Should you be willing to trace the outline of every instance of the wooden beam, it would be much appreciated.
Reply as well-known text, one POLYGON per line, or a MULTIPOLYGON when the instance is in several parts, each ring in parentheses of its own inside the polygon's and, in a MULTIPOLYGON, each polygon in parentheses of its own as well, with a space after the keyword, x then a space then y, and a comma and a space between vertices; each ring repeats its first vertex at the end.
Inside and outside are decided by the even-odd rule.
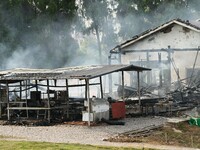
POLYGON ((137 75, 138 83, 138 96, 139 106, 141 106, 141 96, 140 93, 141 95, 140 90, 140 76, 139 71, 137 71, 137 75))
POLYGON ((69 118, 69 93, 68 84, 68 80, 66 78, 66 95, 67 109, 67 118, 69 118))
POLYGON ((158 53, 159 69, 159 86, 162 87, 162 62, 161 53, 158 53))
MULTIPOLYGON (((27 90, 28 90, 27 85, 27 79, 25 82, 25 89, 26 101, 26 107, 28 107, 28 102, 27 95, 28 97, 27 90)), ((27 119, 29 117, 28 110, 27 111, 27 119)))
POLYGON ((22 98, 22 83, 21 82, 23 81, 20 81, 20 92, 19 90, 20 94, 20 101, 22 98))
POLYGON ((99 77, 100 81, 100 85, 101 97, 103 100, 103 91, 102 80, 102 76, 99 77))
MULTIPOLYGON (((68 87, 77 87, 86 86, 86 84, 79 84, 75 85, 68 85, 68 87)), ((65 88, 67 86, 59 86, 51 85, 48 87, 61 87, 65 88)), ((89 85, 99 85, 101 83, 92 83, 89 85)), ((37 85, 41 86, 45 86, 46 88, 46 85, 40 84, 37 85)))
MULTIPOLYGON (((139 50, 128 49, 122 50, 118 52, 113 52, 111 51, 112 54, 118 54, 133 53, 137 53, 152 52, 168 52, 169 49, 167 48, 163 48, 159 49, 137 49, 139 50)), ((175 51, 197 51, 200 49, 198 48, 179 48, 181 49, 176 48, 172 48, 171 51, 171 53, 175 51)))
POLYGON ((10 120, 10 113, 9 106, 10 108, 9 99, 9 86, 7 81, 6 84, 6 89, 7 103, 7 119, 10 120))
POLYGON ((27 79, 25 82, 25 90, 26 102, 27 100, 27 95, 28 97, 27 90, 28 90, 27 85, 27 79))
POLYGON ((125 93, 124 86, 124 71, 122 71, 122 79, 121 77, 122 83, 122 100, 125 101, 125 96, 124 93, 125 95, 124 91, 125 93))
POLYGON ((38 91, 38 82, 39 81, 35 80, 36 87, 36 91, 38 91))
POLYGON ((87 79, 85 79, 85 100, 87 100, 87 87, 88 89, 87 84, 87 79))
POLYGON ((49 80, 47 78, 47 89, 48 103, 48 122, 50 122, 50 99, 49 86, 49 80))
POLYGON ((90 97, 89 99, 90 94, 89 87, 89 79, 86 79, 86 90, 87 96, 88 110, 88 126, 92 125, 90 124, 91 120, 90 116, 91 110, 90 97))

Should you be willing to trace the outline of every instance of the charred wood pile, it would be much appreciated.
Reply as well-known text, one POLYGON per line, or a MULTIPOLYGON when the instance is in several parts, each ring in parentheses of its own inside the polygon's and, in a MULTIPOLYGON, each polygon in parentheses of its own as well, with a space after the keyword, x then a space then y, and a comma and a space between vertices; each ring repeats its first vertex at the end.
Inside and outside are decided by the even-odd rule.
POLYGON ((162 125, 150 125, 152 126, 148 126, 143 128, 133 130, 118 134, 117 136, 108 138, 109 139, 104 139, 104 141, 117 142, 141 142, 138 138, 142 137, 146 137, 153 134, 155 131, 156 130, 160 129, 164 126, 162 125))
MULTIPOLYGON (((176 116, 177 112, 189 109, 196 107, 200 105, 200 80, 199 82, 196 80, 195 84, 185 84, 184 82, 180 83, 180 81, 178 82, 173 83, 170 87, 166 87, 171 90, 169 92, 165 92, 165 88, 155 87, 149 86, 140 88, 140 99, 138 96, 138 89, 129 86, 125 86, 124 88, 126 108, 126 113, 132 116, 137 115, 146 115, 150 114, 157 115, 165 115, 170 116, 175 114, 176 116), (139 98, 141 101, 141 105, 139 105, 139 98)), ((118 84, 118 92, 119 98, 122 94, 122 86, 118 84)))

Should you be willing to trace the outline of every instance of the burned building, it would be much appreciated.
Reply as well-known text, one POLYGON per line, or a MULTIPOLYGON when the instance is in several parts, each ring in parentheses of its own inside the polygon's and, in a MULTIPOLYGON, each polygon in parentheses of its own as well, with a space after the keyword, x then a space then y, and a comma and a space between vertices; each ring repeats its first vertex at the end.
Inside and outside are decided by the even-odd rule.
MULTIPOLYGON (((31 69, 25 68, 1 71, 0 72, 0 118, 4 118, 8 120, 23 118, 30 119, 38 119, 40 118, 48 120, 50 122, 53 120, 76 120, 77 117, 81 117, 83 121, 88 121, 89 126, 91 121, 101 120, 101 118, 109 119, 109 111, 110 105, 108 100, 104 92, 103 87, 102 76, 116 72, 122 72, 122 83, 124 83, 124 71, 129 71, 127 72, 135 71, 139 73, 143 71, 149 71, 150 69, 142 67, 131 65, 105 65, 103 66, 83 66, 63 68, 53 69, 31 69), (95 94, 94 90, 98 90, 95 94)), ((122 84, 122 91, 124 88, 124 84, 122 84)), ((122 96, 123 101, 124 96, 122 96)))
MULTIPOLYGON (((183 85, 187 84, 187 87, 195 87, 199 88, 200 82, 200 60, 199 56, 200 44, 200 22, 196 21, 194 22, 184 21, 180 19, 174 19, 159 26, 153 29, 148 30, 118 45, 110 50, 109 63, 112 64, 132 64, 144 67, 150 68, 153 70, 150 72, 146 72, 141 75, 140 79, 142 87, 158 87, 163 89, 164 93, 168 92, 173 88, 181 87, 183 85)), ((134 87, 136 80, 134 80, 135 73, 127 73, 126 76, 126 84, 131 87, 134 87)), ((160 91, 161 95, 163 93, 160 91)))

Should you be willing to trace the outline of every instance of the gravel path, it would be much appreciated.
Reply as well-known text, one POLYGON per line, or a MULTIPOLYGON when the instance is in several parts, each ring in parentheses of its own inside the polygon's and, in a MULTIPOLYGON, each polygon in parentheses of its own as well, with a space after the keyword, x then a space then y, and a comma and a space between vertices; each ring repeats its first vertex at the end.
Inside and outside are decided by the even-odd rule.
MULTIPOLYGON (((16 139, 18 136, 19 140, 35 141, 39 141, 61 143, 78 143, 82 144, 99 145, 120 146, 149 147, 153 147, 151 146, 156 147, 152 145, 147 144, 125 143, 116 143, 103 141, 103 139, 116 135, 116 134, 125 132, 130 130, 142 128, 146 126, 153 125, 159 125, 164 124, 167 120, 167 119, 156 117, 143 117, 139 118, 126 118, 124 121, 127 123, 123 126, 117 125, 109 125, 95 126, 91 127, 75 125, 66 125, 44 126, 29 127, 25 126, 17 126, 11 125, 13 126, 5 125, 7 126, 0 125, 0 135, 9 136, 13 137, 16 139)), ((167 149, 169 148, 164 147, 162 148, 161 146, 158 148, 167 149)))

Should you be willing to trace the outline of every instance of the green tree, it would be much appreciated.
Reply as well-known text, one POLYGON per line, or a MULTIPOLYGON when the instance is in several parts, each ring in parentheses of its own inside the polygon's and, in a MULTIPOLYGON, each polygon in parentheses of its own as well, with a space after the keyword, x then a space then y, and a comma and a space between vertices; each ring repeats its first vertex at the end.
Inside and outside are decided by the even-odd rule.
POLYGON ((85 24, 83 33, 86 34, 93 34, 96 36, 99 54, 100 63, 102 63, 102 49, 106 48, 113 43, 116 42, 116 36, 114 32, 115 30, 113 24, 113 18, 112 13, 113 11, 110 7, 109 9, 109 5, 111 5, 108 0, 81 0, 80 2, 81 18, 83 19, 85 24))
POLYGON ((188 0, 125 0, 127 1, 119 0, 115 0, 118 4, 117 11, 117 17, 119 21, 120 27, 119 36, 123 38, 121 39, 125 39, 129 38, 134 35, 140 33, 145 30, 156 26, 160 24, 175 18, 180 18, 184 19, 189 16, 187 14, 191 9, 191 7, 189 7, 190 4, 188 0))
POLYGON ((15 53, 23 51, 25 53, 32 54, 32 57, 39 58, 38 61, 40 63, 32 62, 36 65, 33 67, 59 67, 70 61, 73 57, 69 55, 75 54, 78 47, 77 43, 72 37, 70 33, 73 28, 74 18, 76 14, 77 8, 75 0, 10 0, 8 1, 0 1, 0 7, 2 8, 0 12, 0 19, 1 27, 0 32, 2 39, 0 39, 0 44, 2 45, 0 49, 2 53, 1 57, 4 62, 15 53), (41 56, 38 56, 40 52, 41 56))

